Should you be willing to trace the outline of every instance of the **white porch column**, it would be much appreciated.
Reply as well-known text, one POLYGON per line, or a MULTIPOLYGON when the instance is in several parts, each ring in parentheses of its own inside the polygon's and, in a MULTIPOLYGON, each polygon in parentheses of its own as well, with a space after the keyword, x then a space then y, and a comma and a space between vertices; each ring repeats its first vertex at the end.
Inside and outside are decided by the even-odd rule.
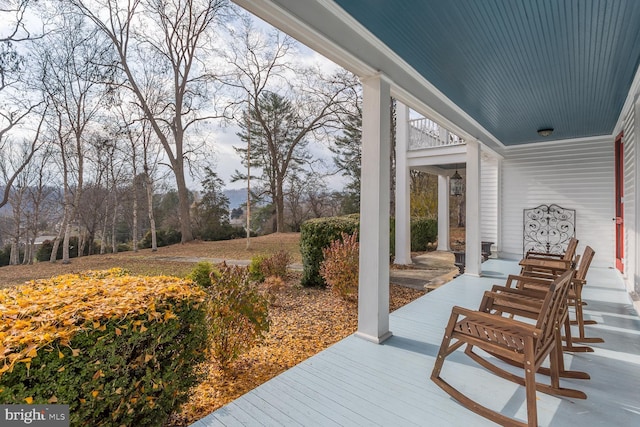
POLYGON ((395 251, 394 264, 412 264, 411 253, 410 230, 410 175, 409 168, 407 164, 407 152, 409 145, 409 107, 397 101, 396 110, 396 178, 395 201, 395 251))
POLYGON ((450 251, 450 215, 449 192, 449 176, 443 175, 438 175, 438 226, 437 251, 450 251))
POLYGON ((355 335, 379 344, 392 335, 389 329, 389 224, 390 194, 390 82, 380 74, 362 79, 363 93, 361 188, 359 275, 358 330, 355 335))
POLYGON ((466 147, 467 151, 466 174, 466 222, 465 226, 466 234, 465 262, 466 262, 465 274, 476 276, 480 276, 481 272, 481 228, 480 193, 480 181, 481 177, 480 170, 480 143, 476 140, 467 141, 466 147))

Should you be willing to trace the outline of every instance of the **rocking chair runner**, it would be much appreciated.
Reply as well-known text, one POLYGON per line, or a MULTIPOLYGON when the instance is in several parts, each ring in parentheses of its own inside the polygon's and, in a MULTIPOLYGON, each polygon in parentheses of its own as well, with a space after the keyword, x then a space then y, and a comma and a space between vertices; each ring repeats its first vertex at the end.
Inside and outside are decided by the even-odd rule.
MULTIPOLYGON (((560 390, 558 366, 558 349, 555 332, 561 307, 566 301, 569 284, 574 272, 569 270, 557 278, 550 286, 540 307, 540 314, 535 325, 493 314, 470 310, 454 305, 431 376, 432 380, 445 391, 469 409, 493 421, 510 426, 537 426, 536 388, 553 393, 560 390), (445 359, 464 344, 477 347, 510 360, 524 369, 524 379, 502 370, 491 371, 516 383, 523 383, 526 390, 527 414, 527 423, 516 420, 479 404, 442 379, 440 375, 445 359), (550 359, 551 385, 536 384, 535 374, 549 355, 550 359)), ((576 397, 586 398, 585 394, 576 397)))

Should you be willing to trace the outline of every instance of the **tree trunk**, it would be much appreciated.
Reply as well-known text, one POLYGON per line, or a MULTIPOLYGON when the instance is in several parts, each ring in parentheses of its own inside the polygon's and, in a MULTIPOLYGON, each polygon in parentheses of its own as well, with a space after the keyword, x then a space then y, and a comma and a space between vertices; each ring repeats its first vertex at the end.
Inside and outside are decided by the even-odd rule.
POLYGON ((26 253, 23 264, 28 265, 32 265, 35 257, 35 236, 30 239, 28 246, 28 251, 27 251, 29 255, 27 259, 26 253))
POLYGON ((67 223, 64 233, 63 250, 62 263, 65 264, 69 264, 70 262, 70 255, 69 251, 71 227, 71 223, 67 223))
POLYGON ((282 184, 279 184, 279 187, 275 202, 276 212, 276 232, 284 232, 285 227, 284 220, 284 195, 282 189, 282 184))
POLYGON ((184 166, 182 161, 176 161, 176 167, 175 171, 178 197, 179 201, 179 216, 181 232, 181 242, 185 243, 193 240, 193 237, 190 220, 190 205, 188 195, 188 190, 186 184, 184 173, 184 166))
POLYGON ((138 200, 137 189, 135 185, 135 180, 134 178, 133 192, 134 190, 133 197, 133 215, 132 219, 133 223, 132 232, 132 248, 133 252, 138 252, 138 200))
POLYGON ((57 259, 57 252, 60 244, 61 236, 59 233, 54 240, 52 246, 52 250, 50 256, 50 261, 51 263, 55 263, 57 259))
POLYGON ((82 257, 84 253, 86 242, 86 235, 84 231, 84 229, 82 233, 78 232, 77 241, 77 257, 82 257))
POLYGON ((117 200, 114 204, 113 210, 112 225, 112 253, 116 254, 118 252, 116 235, 117 213, 118 205, 117 200))
MULTIPOLYGON (((68 210, 66 202, 65 203, 63 218, 62 225, 58 233, 58 234, 54 240, 52 247, 52 251, 50 257, 50 262, 54 263, 57 259, 57 252, 64 235, 66 231, 68 220, 69 222, 68 215, 68 210)), ((66 195, 65 198, 66 200, 66 195)))
POLYGON ((11 244, 10 258, 9 265, 18 265, 19 263, 19 238, 15 237, 11 244))
POLYGON ((156 227, 154 214, 153 207, 153 184, 150 176, 147 172, 145 174, 146 192, 147 196, 148 210, 148 216, 150 224, 150 228, 152 240, 152 248, 151 246, 153 252, 157 251, 157 244, 156 227))
POLYGON ((100 254, 104 254, 106 253, 107 233, 108 213, 109 209, 108 202, 106 203, 104 220, 102 226, 102 235, 100 249, 100 254))

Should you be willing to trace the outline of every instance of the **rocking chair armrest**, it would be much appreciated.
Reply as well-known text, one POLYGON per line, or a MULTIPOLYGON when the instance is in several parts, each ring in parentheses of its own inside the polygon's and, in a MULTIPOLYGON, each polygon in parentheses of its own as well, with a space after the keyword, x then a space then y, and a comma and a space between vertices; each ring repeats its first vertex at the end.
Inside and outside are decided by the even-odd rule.
POLYGON ((525 257, 528 258, 563 258, 564 254, 547 253, 541 252, 530 251, 526 253, 525 257))
POLYGON ((515 282, 518 282, 518 285, 525 284, 534 284, 544 286, 548 286, 556 277, 551 278, 547 279, 547 278, 534 277, 527 275, 509 275, 505 284, 505 286, 511 288, 515 287, 511 285, 515 282))
POLYGON ((557 275, 552 272, 532 271, 523 271, 520 275, 527 277, 534 278, 551 281, 558 277, 557 276, 557 275))
POLYGON ((452 309, 451 318, 463 316, 469 321, 481 323, 486 327, 505 330, 525 336, 532 336, 537 338, 542 334, 542 330, 536 327, 535 325, 510 318, 506 318, 496 315, 468 309, 458 306, 454 306, 452 309))
POLYGON ((489 292, 493 294, 507 294, 511 295, 538 299, 543 300, 548 292, 546 291, 536 289, 526 288, 514 288, 498 285, 493 285, 491 291, 486 291, 485 290, 485 294, 489 292))
POLYGON ((525 268, 530 269, 549 271, 553 272, 561 270, 567 270, 571 268, 574 262, 570 260, 559 259, 537 258, 523 258, 519 263, 519 265, 525 268))
POLYGON ((536 296, 523 295, 520 291, 507 288, 515 293, 496 291, 497 292, 486 291, 483 296, 479 310, 486 313, 499 316, 508 316, 513 319, 516 316, 532 319, 537 319, 540 315, 544 301, 536 296))

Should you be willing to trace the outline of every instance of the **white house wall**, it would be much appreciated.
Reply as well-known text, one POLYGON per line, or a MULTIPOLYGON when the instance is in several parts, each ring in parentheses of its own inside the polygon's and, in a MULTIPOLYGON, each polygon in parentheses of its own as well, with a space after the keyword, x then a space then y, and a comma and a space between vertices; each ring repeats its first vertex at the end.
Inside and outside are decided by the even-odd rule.
POLYGON ((635 127, 636 109, 633 103, 624 116, 623 128, 624 133, 623 138, 624 160, 624 209, 625 227, 624 231, 625 237, 624 248, 625 268, 624 275, 630 291, 633 290, 633 280, 636 269, 636 246, 637 232, 634 219, 637 213, 637 201, 636 196, 637 184, 636 151, 637 149, 635 127))
POLYGON ((609 267, 614 266, 614 195, 614 150, 612 137, 603 137, 584 140, 553 143, 531 144, 513 147, 505 150, 502 165, 501 232, 500 257, 518 259, 523 256, 523 210, 543 204, 555 204, 576 210, 576 237, 581 241, 578 250, 580 254, 586 245, 592 246, 596 253, 592 266, 609 267))
POLYGON ((483 155, 481 162, 481 185, 480 208, 482 213, 481 218, 481 240, 493 242, 497 245, 498 241, 498 193, 499 171, 499 159, 483 155))

